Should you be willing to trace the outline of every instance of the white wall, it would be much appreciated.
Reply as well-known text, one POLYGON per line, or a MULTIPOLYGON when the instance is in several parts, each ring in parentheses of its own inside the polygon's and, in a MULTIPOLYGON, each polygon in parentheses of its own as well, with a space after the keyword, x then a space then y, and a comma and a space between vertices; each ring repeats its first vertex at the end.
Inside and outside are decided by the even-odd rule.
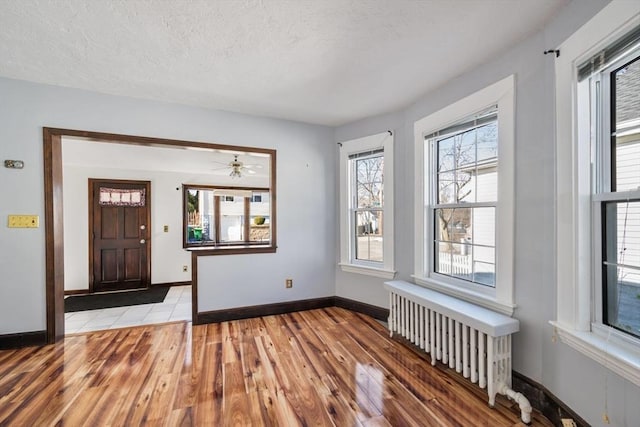
MULTIPOLYGON (((335 180, 337 159, 334 155, 335 144, 323 142, 315 145, 292 144, 285 150, 279 150, 277 154, 278 171, 277 204, 277 241, 278 249, 276 254, 198 257, 198 293, 199 311, 207 311, 239 306, 268 304, 277 302, 331 296, 335 294, 335 280, 334 271, 336 251, 336 218, 332 213, 336 210, 335 180), (293 288, 285 289, 285 278, 293 278, 293 288), (245 282, 237 282, 239 275, 245 282)), ((272 142, 276 148, 281 144, 275 139, 272 142)))
MULTIPOLYGON (((517 45, 514 49, 466 74, 454 77, 450 83, 422 97, 408 108, 391 114, 371 118, 336 128, 335 142, 355 139, 389 129, 395 129, 395 195, 396 229, 395 243, 397 278, 411 281, 413 269, 413 230, 414 182, 420 177, 414 170, 414 122, 510 74, 516 74, 516 194, 515 295, 517 306, 514 316, 520 320, 521 331, 514 336, 514 369, 544 386, 593 425, 602 425, 601 416, 605 409, 605 393, 608 399, 608 413, 614 426, 636 426, 640 417, 640 389, 592 360, 553 339, 553 331, 548 322, 555 318, 556 297, 555 270, 555 216, 554 59, 552 55, 543 55, 543 51, 555 47, 599 11, 608 1, 572 1, 547 28, 517 45)), ((336 268, 336 295, 384 307, 388 307, 388 294, 383 292, 381 279, 343 272, 336 268)))
POLYGON ((198 183, 198 178, 191 175, 177 173, 154 171, 127 170, 107 168, 65 166, 63 182, 64 237, 65 247, 64 259, 65 269, 65 290, 88 289, 89 274, 88 265, 88 229, 88 178, 95 178, 142 180, 151 181, 151 223, 149 244, 151 244, 151 284, 191 281, 191 255, 182 248, 182 183, 198 183), (183 265, 188 265, 188 272, 183 272, 183 265), (168 232, 164 233, 164 225, 168 225, 168 232))
MULTIPOLYGON (((0 158, 25 160, 25 168, 21 170, 0 169, 0 273, 0 334, 39 331, 46 329, 45 312, 44 193, 43 172, 42 127, 55 127, 277 149, 277 177, 278 253, 236 256, 217 256, 201 258, 202 270, 199 280, 204 288, 199 294, 201 307, 220 307, 219 301, 234 301, 234 306, 252 304, 256 299, 263 303, 334 295, 335 217, 326 213, 335 211, 335 157, 332 130, 326 127, 108 95, 0 78, 0 158), (43 224, 37 229, 9 229, 5 226, 7 214, 39 214, 43 224), (285 293, 284 276, 294 278, 294 288, 285 293), (219 277, 225 278, 222 286, 217 286, 219 277), (258 278, 254 266, 260 265, 258 278), (248 295, 246 301, 237 295, 248 295)), ((165 222, 161 218, 154 222, 154 231, 165 222)))

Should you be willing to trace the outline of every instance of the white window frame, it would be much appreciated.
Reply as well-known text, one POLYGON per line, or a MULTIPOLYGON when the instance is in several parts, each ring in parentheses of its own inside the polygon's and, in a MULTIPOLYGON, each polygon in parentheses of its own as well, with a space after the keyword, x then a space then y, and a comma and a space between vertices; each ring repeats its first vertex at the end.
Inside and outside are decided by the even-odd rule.
POLYGON ((416 122, 414 126, 415 142, 415 169, 416 173, 415 202, 415 254, 413 278, 418 284, 511 316, 515 308, 514 297, 514 201, 515 97, 515 77, 511 75, 460 100, 416 122), (431 234, 426 226, 428 220, 425 216, 430 198, 431 175, 425 167, 434 163, 430 160, 430 151, 425 136, 430 135, 461 120, 486 109, 493 105, 498 105, 498 200, 496 208, 496 279, 494 288, 449 277, 433 272, 431 234))
POLYGON ((577 93, 588 89, 588 85, 578 85, 576 67, 584 61, 640 23, 640 4, 636 2, 612 2, 569 38, 559 47, 561 54, 555 61, 556 85, 556 214, 557 311, 556 320, 551 322, 563 342, 637 385, 640 385, 640 341, 611 327, 602 324, 601 309, 601 296, 595 288, 595 262, 597 239, 592 238, 592 220, 599 220, 592 210, 592 148, 590 127, 579 124, 589 123, 591 108, 583 102, 578 103, 578 95, 589 97, 588 93, 577 93))
POLYGON ((394 139, 393 132, 387 130, 386 132, 339 143, 340 195, 340 260, 339 265, 344 272, 363 274, 388 279, 395 277, 394 262, 394 231, 393 209, 394 203, 393 192, 394 188, 393 181, 393 143, 394 139), (374 262, 356 259, 353 252, 352 237, 355 232, 353 222, 351 218, 351 174, 349 156, 378 149, 383 149, 384 169, 384 175, 383 226, 383 262, 374 262))

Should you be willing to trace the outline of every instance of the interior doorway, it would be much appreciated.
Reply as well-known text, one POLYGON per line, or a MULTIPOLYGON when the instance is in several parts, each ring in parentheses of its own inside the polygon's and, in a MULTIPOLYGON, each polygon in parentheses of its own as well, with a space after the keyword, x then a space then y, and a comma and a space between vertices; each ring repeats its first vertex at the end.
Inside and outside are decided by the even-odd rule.
MULTIPOLYGON (((65 269, 64 252, 65 248, 64 229, 63 171, 64 167, 62 154, 63 138, 71 138, 81 141, 106 143, 116 145, 150 147, 164 147, 179 150, 191 147, 208 150, 215 148, 212 144, 135 136, 76 130, 49 128, 43 128, 45 218, 46 286, 46 320, 47 342, 53 343, 64 338, 65 334, 65 269)), ((191 268, 191 286, 189 292, 183 292, 179 298, 189 298, 191 319, 197 319, 197 297, 196 268, 191 268)), ((147 256, 146 263, 150 263, 150 256, 147 256)), ((152 235, 147 223, 146 230, 152 235)), ((151 275, 146 275, 149 283, 151 275)), ((86 278, 91 281, 91 274, 86 278)))

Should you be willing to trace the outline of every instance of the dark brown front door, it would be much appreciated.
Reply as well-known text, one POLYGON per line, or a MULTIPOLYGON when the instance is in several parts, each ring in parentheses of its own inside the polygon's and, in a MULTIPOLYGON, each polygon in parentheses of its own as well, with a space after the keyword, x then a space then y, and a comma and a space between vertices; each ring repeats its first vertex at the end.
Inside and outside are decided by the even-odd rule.
POLYGON ((89 229, 91 242, 90 247, 90 291, 96 292, 127 289, 144 288, 148 287, 150 282, 150 208, 150 181, 124 181, 89 179, 90 199, 89 229))

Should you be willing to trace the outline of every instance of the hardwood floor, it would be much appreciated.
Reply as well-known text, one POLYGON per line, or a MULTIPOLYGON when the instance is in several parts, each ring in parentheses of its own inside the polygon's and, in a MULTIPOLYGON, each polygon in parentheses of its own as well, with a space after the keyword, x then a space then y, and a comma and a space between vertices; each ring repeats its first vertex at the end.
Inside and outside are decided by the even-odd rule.
MULTIPOLYGON (((518 409, 499 397, 495 410, 488 407, 486 393, 441 367, 433 367, 407 347, 389 338, 386 328, 367 316, 334 307, 289 314, 195 326, 185 322, 94 332, 68 336, 59 344, 0 352, 0 426, 43 426, 47 425, 126 426, 151 425, 182 426, 475 426, 520 426, 518 409)), ((535 411, 532 425, 552 425, 535 411)))

